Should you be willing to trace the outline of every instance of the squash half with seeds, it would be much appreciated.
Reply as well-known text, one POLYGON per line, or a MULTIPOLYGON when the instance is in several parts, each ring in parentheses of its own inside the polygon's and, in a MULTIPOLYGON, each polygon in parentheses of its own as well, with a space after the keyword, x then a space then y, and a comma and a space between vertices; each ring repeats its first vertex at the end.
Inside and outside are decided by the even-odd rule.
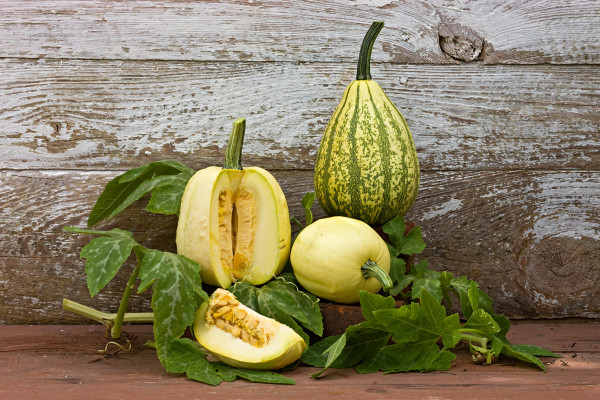
POLYGON ((245 130, 245 119, 238 119, 234 123, 226 154, 224 167, 211 166, 198 171, 188 182, 182 198, 176 237, 177 252, 198 263, 201 267, 200 274, 203 281, 210 285, 227 288, 235 281, 242 280, 255 285, 263 284, 279 273, 284 267, 289 257, 291 238, 291 229, 288 207, 283 191, 274 177, 267 171, 258 167, 241 168, 241 152, 245 130))
POLYGON ((223 289, 217 289, 211 296, 210 301, 203 303, 196 313, 193 331, 198 342, 210 353, 223 363, 240 368, 268 370, 277 370, 285 367, 299 359, 307 346, 304 340, 292 329, 245 306, 238 301, 233 294, 223 289))
POLYGON ((318 151, 314 177, 315 190, 319 203, 328 216, 345 216, 361 220, 371 225, 380 225, 398 215, 404 215, 414 203, 418 191, 420 176, 419 164, 413 138, 406 121, 378 84, 370 78, 370 58, 374 41, 383 26, 383 22, 375 21, 363 40, 358 63, 357 79, 348 85, 324 132, 318 151))

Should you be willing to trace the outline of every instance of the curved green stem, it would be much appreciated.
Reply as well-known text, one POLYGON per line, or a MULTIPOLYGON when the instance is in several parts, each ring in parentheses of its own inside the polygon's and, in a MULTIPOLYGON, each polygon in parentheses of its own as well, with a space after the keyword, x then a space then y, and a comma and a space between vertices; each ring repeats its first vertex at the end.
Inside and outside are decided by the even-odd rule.
POLYGON ((233 169, 242 170, 241 158, 246 122, 245 118, 240 118, 234 121, 232 130, 229 141, 227 146, 224 165, 224 169, 233 169))
MULTIPOLYGON (((118 315, 114 313, 108 313, 102 312, 68 299, 63 299, 63 309, 70 311, 88 318, 105 325, 109 328, 113 326, 118 315)), ((123 323, 153 323, 153 313, 125 313, 123 316, 123 323)))
POLYGON ((378 265, 374 261, 368 260, 361 268, 362 274, 365 279, 372 277, 376 278, 380 283, 384 291, 388 291, 393 287, 393 283, 387 272, 386 272, 378 265))
POLYGON ((111 337, 114 339, 119 339, 120 337, 126 311, 131 293, 139 274, 140 268, 140 264, 139 261, 126 285, 119 307, 114 323, 111 329, 111 337))
POLYGON ((384 25, 383 21, 374 21, 365 36, 362 43, 358 61, 357 72, 356 80, 371 80, 370 67, 371 54, 374 43, 377 37, 384 25))
POLYGON ((487 344, 492 339, 486 333, 481 331, 481 330, 469 328, 463 328, 458 330, 460 339, 470 342, 475 342, 480 344, 482 348, 487 348, 487 344))

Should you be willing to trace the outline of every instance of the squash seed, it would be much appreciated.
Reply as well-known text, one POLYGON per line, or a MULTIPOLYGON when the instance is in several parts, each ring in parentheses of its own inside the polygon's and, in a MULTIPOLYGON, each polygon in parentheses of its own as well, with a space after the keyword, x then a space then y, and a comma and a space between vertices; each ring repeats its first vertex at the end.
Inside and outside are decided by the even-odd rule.
POLYGON ((215 320, 215 325, 220 329, 224 329, 226 323, 223 319, 219 318, 215 320))

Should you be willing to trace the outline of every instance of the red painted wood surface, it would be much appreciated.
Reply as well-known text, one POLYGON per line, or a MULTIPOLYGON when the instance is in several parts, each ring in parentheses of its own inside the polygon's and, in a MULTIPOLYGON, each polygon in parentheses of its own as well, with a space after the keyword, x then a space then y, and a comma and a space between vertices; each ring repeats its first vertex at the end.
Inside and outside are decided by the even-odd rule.
MULTIPOLYGON (((547 367, 546 373, 521 363, 502 359, 491 367, 473 364, 466 349, 459 354, 450 371, 429 373, 371 374, 360 375, 351 370, 328 370, 318 381, 309 377, 318 369, 304 366, 284 374, 296 380, 296 385, 290 386, 252 383, 240 380, 214 387, 191 381, 181 375, 166 372, 156 357, 154 351, 143 344, 152 338, 151 326, 126 326, 125 331, 135 337, 131 352, 120 352, 118 356, 102 359, 97 351, 107 346, 103 326, 73 325, 0 326, 0 399, 146 399, 264 399, 359 398, 378 399, 545 399, 600 399, 600 322, 514 322, 508 337, 515 344, 533 344, 547 348, 562 355, 560 359, 542 358, 547 367)), ((108 345, 109 351, 114 351, 116 347, 108 345)))

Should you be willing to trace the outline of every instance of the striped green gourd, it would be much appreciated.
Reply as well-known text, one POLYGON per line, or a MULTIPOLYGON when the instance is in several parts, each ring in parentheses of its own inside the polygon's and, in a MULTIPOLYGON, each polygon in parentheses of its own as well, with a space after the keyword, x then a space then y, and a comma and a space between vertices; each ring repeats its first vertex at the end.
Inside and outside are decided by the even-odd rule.
POLYGON ((420 178, 419 164, 413 139, 406 121, 378 84, 370 78, 370 60, 373 44, 384 23, 375 20, 365 36, 360 51, 356 80, 348 85, 340 102, 326 128, 318 151, 314 177, 315 191, 320 205, 328 216, 341 215, 361 220, 371 225, 380 225, 398 215, 404 215, 414 203, 418 190, 420 178))

